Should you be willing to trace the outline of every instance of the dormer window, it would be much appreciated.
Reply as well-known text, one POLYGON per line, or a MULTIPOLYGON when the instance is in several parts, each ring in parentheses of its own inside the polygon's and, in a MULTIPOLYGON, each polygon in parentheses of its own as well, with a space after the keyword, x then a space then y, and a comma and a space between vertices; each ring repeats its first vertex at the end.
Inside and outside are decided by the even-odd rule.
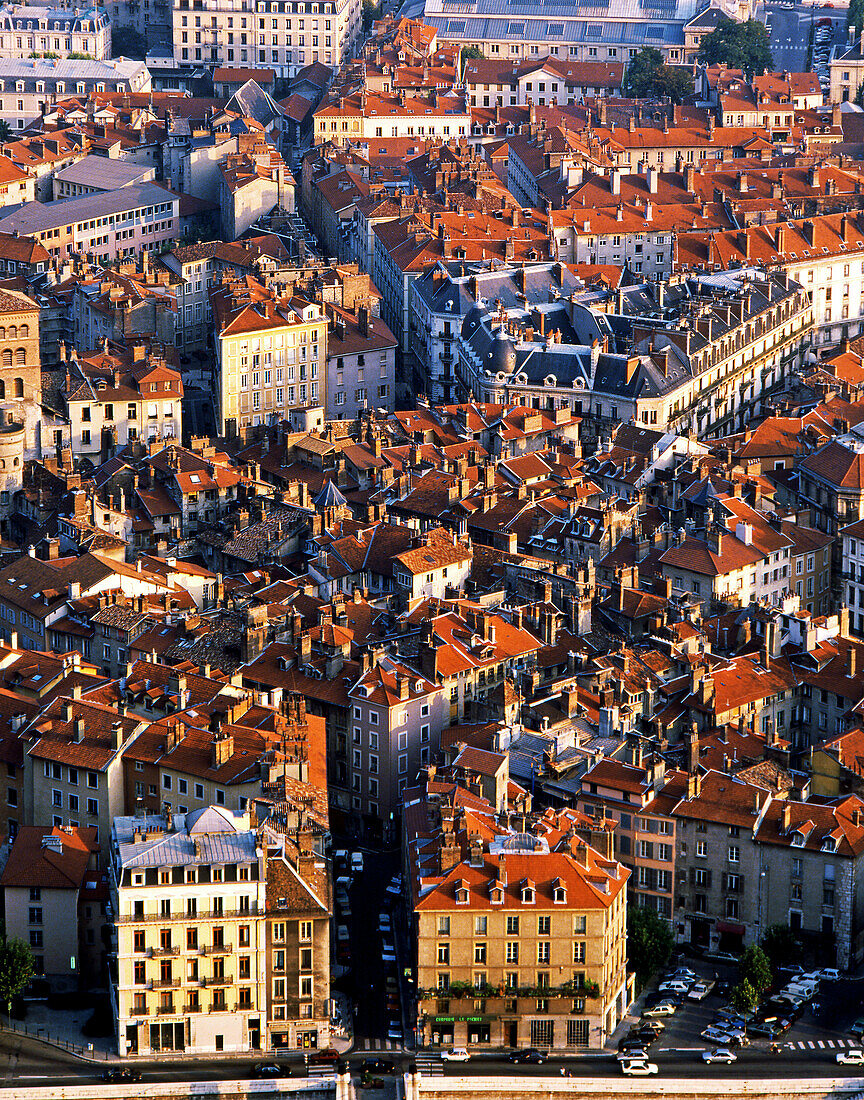
POLYGON ((462 905, 467 905, 469 902, 469 892, 466 883, 461 879, 457 881, 455 893, 456 903, 462 905))
POLYGON ((536 899, 536 894, 534 885, 531 881, 527 881, 521 885, 521 900, 522 904, 534 904, 536 899))
POLYGON ((493 905, 501 905, 504 901, 504 893, 503 884, 499 879, 490 884, 490 900, 493 905))
POLYGON ((799 847, 803 847, 805 842, 805 837, 803 833, 797 831, 793 833, 791 842, 793 846, 799 847))
POLYGON ((565 904, 567 899, 567 893, 566 888, 559 878, 553 884, 553 899, 555 904, 565 904))
POLYGON ((821 847, 821 851, 831 853, 836 852, 837 843, 836 838, 832 836, 828 836, 824 840, 821 847))

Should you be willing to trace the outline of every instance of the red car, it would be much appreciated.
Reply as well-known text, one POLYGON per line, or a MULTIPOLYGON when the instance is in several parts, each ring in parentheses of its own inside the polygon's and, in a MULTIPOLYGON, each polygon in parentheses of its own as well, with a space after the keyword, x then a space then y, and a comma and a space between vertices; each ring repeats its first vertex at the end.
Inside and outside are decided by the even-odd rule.
POLYGON ((318 1050, 310 1051, 308 1058, 309 1064, 331 1064, 337 1062, 340 1058, 340 1054, 335 1048, 329 1047, 318 1050))

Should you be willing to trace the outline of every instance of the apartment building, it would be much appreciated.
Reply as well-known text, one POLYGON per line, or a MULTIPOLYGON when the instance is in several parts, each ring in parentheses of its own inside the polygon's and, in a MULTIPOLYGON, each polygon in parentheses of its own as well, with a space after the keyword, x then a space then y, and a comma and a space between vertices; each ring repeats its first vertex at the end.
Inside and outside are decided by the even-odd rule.
POLYGON ((126 354, 114 349, 68 363, 64 392, 70 424, 62 433, 76 455, 96 465, 116 449, 139 440, 149 443, 175 441, 181 437, 183 385, 179 371, 169 366, 161 355, 148 352, 142 343, 126 354))
POLYGON ((864 434, 856 428, 842 433, 798 461, 797 497, 801 506, 813 508, 817 527, 834 538, 834 566, 841 564, 843 540, 837 537, 841 531, 864 517, 864 434))
POLYGON ((141 251, 158 251, 180 236, 179 197, 156 183, 127 186, 108 193, 87 195, 57 203, 27 203, 14 212, 0 218, 0 232, 26 235, 37 239, 53 258, 66 258, 75 253, 92 255, 96 263, 109 265, 119 258, 137 257, 141 251))
POLYGON ((311 1050, 326 1047, 330 1039, 330 950, 332 905, 329 863, 320 854, 307 846, 308 836, 300 835, 305 824, 301 813, 300 832, 284 829, 287 814, 281 820, 278 812, 267 818, 267 824, 281 831, 277 843, 268 842, 266 869, 266 918, 265 940, 267 951, 267 1049, 283 1052, 287 1049, 311 1050))
POLYGON ((111 58, 111 25, 107 12, 96 6, 80 9, 46 7, 21 4, 7 4, 0 7, 0 58, 31 58, 41 55, 64 58, 71 54, 83 54, 96 61, 102 61, 111 58))
POLYGON ((670 431, 720 434, 745 424, 762 409, 770 394, 782 386, 791 364, 801 361, 802 345, 812 328, 812 311, 806 290, 783 274, 764 278, 752 268, 742 272, 686 277, 690 300, 704 302, 705 312, 698 318, 687 309, 661 322, 640 295, 665 296, 668 284, 642 284, 632 305, 623 291, 615 308, 629 320, 629 328, 610 324, 608 316, 586 303, 555 301, 541 311, 505 311, 494 303, 476 311, 463 325, 457 344, 458 394, 490 402, 526 404, 536 409, 569 410, 583 418, 583 429, 608 430, 630 419, 647 426, 667 425, 670 431))
POLYGON ((211 298, 215 326, 216 378, 216 421, 221 432, 232 436, 239 428, 282 420, 290 409, 326 403, 327 324, 320 306, 295 296, 279 295, 248 277, 244 283, 224 283, 213 291, 211 298))
POLYGON ((351 796, 351 808, 358 818, 363 818, 367 831, 382 834, 385 844, 395 840, 394 820, 401 810, 403 790, 439 752, 441 728, 449 721, 444 686, 429 680, 404 662, 384 656, 348 689, 351 712, 351 753, 347 778, 351 796))
POLYGON ((22 433, 22 450, 17 454, 8 454, 8 448, 4 447, 0 467, 0 478, 4 483, 0 489, 0 515, 7 514, 12 488, 25 458, 34 456, 41 444, 42 418, 41 410, 42 388, 40 346, 40 307, 33 298, 18 290, 4 288, 0 293, 0 413, 6 426, 18 425, 22 433), (4 474, 7 464, 11 474, 4 474))
POLYGON ((585 97, 620 96, 625 67, 624 61, 573 61, 550 55, 541 59, 513 62, 503 58, 467 60, 464 65, 463 79, 472 107, 525 106, 529 101, 541 107, 555 100, 560 106, 581 103, 585 97))
POLYGON ((328 321, 326 364, 326 419, 352 420, 366 408, 390 409, 395 405, 396 387, 396 338, 380 318, 373 316, 369 305, 359 305, 352 311, 329 303, 324 306, 328 321))
MULTIPOLYGON (((150 89, 150 75, 143 61, 122 59, 114 60, 81 60, 69 59, 55 60, 7 56, 0 61, 0 111, 12 129, 22 130, 41 119, 43 105, 70 96, 87 96, 95 94, 131 93, 146 92, 150 89)), ((38 15, 34 15, 34 21, 38 21, 38 15)))
POLYGON ((23 797, 27 824, 50 823, 56 827, 94 826, 94 841, 100 844, 103 857, 113 818, 125 810, 123 791, 122 753, 123 745, 145 727, 140 719, 119 714, 113 707, 80 698, 80 688, 78 696, 55 698, 21 733, 24 746, 23 797))
POLYGON ((476 1050, 492 1047, 537 1047, 556 1050, 599 1049, 623 1017, 633 997, 626 971, 626 889, 629 873, 612 855, 612 831, 586 827, 584 816, 568 810, 536 819, 515 815, 513 824, 475 793, 463 807, 460 789, 432 778, 424 788, 412 789, 410 811, 406 805, 406 847, 416 950, 418 1008, 417 1031, 421 1045, 464 1046, 476 1050), (583 831, 603 847, 592 848, 583 837, 583 831))
POLYGON ((290 78, 307 65, 319 63, 335 69, 349 57, 361 31, 361 6, 358 0, 329 0, 300 9, 286 0, 277 0, 276 4, 262 0, 202 0, 201 7, 187 0, 180 0, 173 8, 171 33, 175 63, 186 65, 204 62, 226 67, 265 66, 279 77, 290 78))
POLYGON ((267 1012, 265 911, 266 907, 266 866, 259 833, 246 816, 213 805, 184 815, 170 813, 115 818, 111 829, 109 879, 116 929, 116 965, 109 987, 117 1025, 119 1055, 185 1051, 199 1053, 239 1052, 262 1049, 262 1023, 267 1012))
POLYGON ((33 955, 34 972, 46 978, 54 991, 76 990, 80 980, 98 984, 101 980, 101 934, 97 945, 96 933, 103 930, 106 897, 99 898, 99 887, 105 884, 97 867, 98 846, 93 827, 49 827, 36 825, 19 828, 0 879, 0 891, 3 895, 5 935, 28 944, 33 955))
POLYGON ((403 90, 393 93, 369 93, 365 90, 327 99, 314 113, 314 141, 316 145, 329 141, 340 144, 384 137, 428 137, 446 141, 451 137, 465 137, 471 134, 471 109, 462 95, 439 93, 436 89, 426 94, 403 90))
POLYGON ((527 263, 518 266, 474 260, 468 263, 449 260, 440 260, 410 284, 410 348, 417 376, 425 377, 424 391, 433 403, 450 403, 456 399, 456 342, 464 319, 480 300, 493 301, 500 299, 507 310, 523 303, 529 308, 547 303, 551 286, 563 297, 577 290, 577 278, 565 264, 527 263))
MULTIPOLYGON (((709 234, 681 232, 676 238, 675 269, 684 271, 708 264, 715 270, 727 271, 740 265, 754 264, 780 267, 809 293, 815 325, 814 344, 836 344, 845 336, 858 335, 864 323, 864 213, 853 211, 848 213, 826 214, 767 226, 752 226, 739 231, 729 230, 709 234)), ((830 186, 818 166, 812 166, 808 175, 816 186, 830 186)))
POLYGON ((503 681, 516 664, 529 658, 541 647, 541 641, 523 626, 521 614, 508 617, 463 604, 461 609, 442 607, 434 602, 422 601, 407 616, 409 622, 422 630, 419 657, 423 674, 433 683, 443 685, 449 704, 449 715, 445 717, 446 724, 457 724, 467 720, 475 701, 481 701, 503 681))

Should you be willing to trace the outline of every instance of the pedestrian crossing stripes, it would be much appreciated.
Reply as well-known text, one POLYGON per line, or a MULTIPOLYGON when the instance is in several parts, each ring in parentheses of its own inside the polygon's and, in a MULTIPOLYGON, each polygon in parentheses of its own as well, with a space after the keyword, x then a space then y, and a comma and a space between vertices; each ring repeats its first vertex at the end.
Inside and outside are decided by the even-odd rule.
POLYGON ((337 1076, 337 1069, 335 1065, 311 1065, 307 1067, 307 1078, 311 1079, 322 1080, 335 1079, 337 1076))
POLYGON ((829 1039, 827 1040, 804 1040, 792 1041, 782 1044, 786 1049, 795 1050, 838 1049, 846 1049, 861 1046, 860 1042, 854 1039, 839 1039, 835 1040, 829 1039))
POLYGON ((356 1041, 354 1049, 359 1050, 396 1051, 401 1050, 401 1044, 396 1041, 388 1039, 372 1038, 367 1038, 356 1041))
POLYGON ((443 1076, 444 1067, 440 1056, 433 1054, 418 1054, 415 1059, 418 1071, 421 1075, 430 1076, 443 1076))

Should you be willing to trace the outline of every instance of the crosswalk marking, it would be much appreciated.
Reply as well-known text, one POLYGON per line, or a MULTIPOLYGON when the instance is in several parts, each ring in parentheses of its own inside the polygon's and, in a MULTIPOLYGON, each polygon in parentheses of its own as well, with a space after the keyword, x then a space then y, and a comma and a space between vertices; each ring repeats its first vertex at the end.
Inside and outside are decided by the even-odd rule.
POLYGON ((418 1053, 415 1060, 417 1068, 421 1075, 432 1076, 443 1076, 444 1069, 442 1060, 438 1054, 426 1054, 418 1053))
POLYGON ((396 1051, 401 1049, 400 1044, 394 1040, 375 1038, 367 1038, 355 1043, 355 1050, 390 1051, 396 1051))
POLYGON ((833 1048, 837 1045, 834 1040, 827 1040, 827 1046, 833 1048))
POLYGON ((825 1042, 823 1041, 818 1041, 818 1045, 820 1049, 825 1049, 825 1042))

